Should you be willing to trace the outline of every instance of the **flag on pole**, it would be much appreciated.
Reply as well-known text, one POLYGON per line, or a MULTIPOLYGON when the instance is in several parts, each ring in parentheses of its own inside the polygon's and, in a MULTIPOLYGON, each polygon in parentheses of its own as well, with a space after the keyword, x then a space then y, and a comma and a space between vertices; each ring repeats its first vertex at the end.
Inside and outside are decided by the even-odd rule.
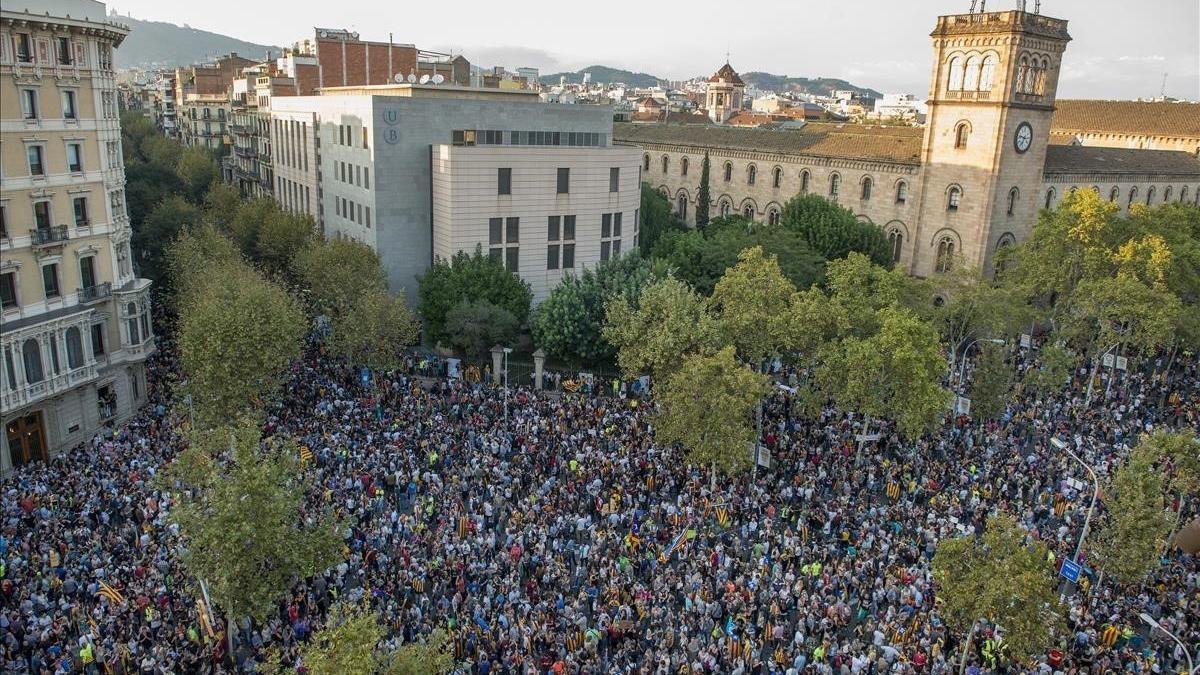
POLYGON ((301 446, 299 452, 300 458, 303 463, 307 463, 312 461, 314 456, 311 450, 306 446, 301 446))
POLYGON ((99 589, 96 595, 105 597, 111 602, 118 604, 121 604, 125 602, 124 596, 117 590, 102 580, 98 582, 99 584, 99 589))

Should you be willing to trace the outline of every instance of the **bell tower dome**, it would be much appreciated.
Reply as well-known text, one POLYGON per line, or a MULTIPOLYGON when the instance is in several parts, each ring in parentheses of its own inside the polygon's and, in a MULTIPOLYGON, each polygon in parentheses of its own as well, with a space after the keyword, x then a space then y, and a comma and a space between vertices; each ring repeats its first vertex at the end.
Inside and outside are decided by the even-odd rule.
POLYGON ((706 110, 711 121, 717 124, 723 124, 735 112, 742 110, 745 88, 745 84, 727 61, 720 69, 709 78, 707 86, 706 101, 706 110))

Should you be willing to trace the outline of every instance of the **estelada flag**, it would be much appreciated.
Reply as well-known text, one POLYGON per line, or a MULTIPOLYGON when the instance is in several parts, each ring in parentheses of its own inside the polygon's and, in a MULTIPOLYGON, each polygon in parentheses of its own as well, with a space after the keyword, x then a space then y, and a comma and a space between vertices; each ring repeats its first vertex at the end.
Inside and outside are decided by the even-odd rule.
POLYGON ((102 580, 99 583, 99 589, 96 595, 108 598, 112 603, 121 604, 125 602, 124 596, 117 590, 102 580))

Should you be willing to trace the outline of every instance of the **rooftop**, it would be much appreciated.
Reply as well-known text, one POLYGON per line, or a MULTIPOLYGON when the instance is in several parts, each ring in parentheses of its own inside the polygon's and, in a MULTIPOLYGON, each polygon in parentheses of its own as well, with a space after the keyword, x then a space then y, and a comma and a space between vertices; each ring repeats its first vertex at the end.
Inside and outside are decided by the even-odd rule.
POLYGON ((380 85, 357 85, 337 87, 326 87, 319 90, 318 94, 322 96, 353 95, 373 95, 406 97, 478 98, 494 98, 508 100, 539 100, 539 93, 531 89, 503 89, 492 87, 470 87, 448 84, 395 83, 380 85))
POLYGON ((1070 100, 1058 99, 1052 121, 1052 129, 1055 134, 1093 132, 1143 135, 1200 137, 1200 103, 1100 100, 1070 100))
POLYGON ((1176 176, 1200 177, 1200 159, 1188 152, 1070 145, 1048 145, 1044 169, 1045 173, 1141 174, 1147 173, 1176 176))

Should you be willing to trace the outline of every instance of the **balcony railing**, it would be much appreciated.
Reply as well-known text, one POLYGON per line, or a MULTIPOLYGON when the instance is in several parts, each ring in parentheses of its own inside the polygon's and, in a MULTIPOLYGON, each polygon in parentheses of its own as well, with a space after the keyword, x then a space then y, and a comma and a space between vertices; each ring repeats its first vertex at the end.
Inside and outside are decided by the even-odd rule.
POLYGON ((79 302, 85 304, 94 303, 108 299, 112 294, 112 285, 110 281, 77 290, 79 302))
POLYGON ((68 226, 64 224, 58 224, 30 230, 31 241, 34 246, 44 246, 57 244, 65 241, 69 239, 68 226))
POLYGON ((987 90, 982 90, 978 91, 972 90, 950 90, 946 92, 945 98, 949 99, 966 100, 989 100, 991 97, 991 92, 987 90))
POLYGON ((96 378, 97 374, 97 368, 95 363, 86 363, 82 367, 49 376, 36 383, 27 383, 15 389, 5 389, 0 399, 5 410, 12 410, 61 393, 79 386, 96 378))

